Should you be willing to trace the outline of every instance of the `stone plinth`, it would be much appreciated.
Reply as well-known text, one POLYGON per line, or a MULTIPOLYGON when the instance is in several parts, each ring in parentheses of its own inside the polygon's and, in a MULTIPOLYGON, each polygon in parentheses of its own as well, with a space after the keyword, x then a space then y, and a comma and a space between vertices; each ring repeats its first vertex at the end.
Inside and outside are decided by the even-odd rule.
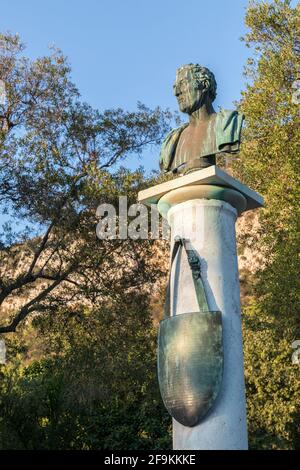
POLYGON ((193 185, 209 185, 218 186, 222 188, 229 188, 237 191, 243 195, 246 199, 247 203, 245 211, 263 206, 263 199, 260 195, 229 175, 225 172, 215 165, 214 165, 202 170, 198 170, 184 176, 178 177, 169 181, 157 185, 139 192, 138 197, 139 202, 148 205, 153 204, 157 204, 160 199, 166 194, 176 189, 187 187, 193 185))

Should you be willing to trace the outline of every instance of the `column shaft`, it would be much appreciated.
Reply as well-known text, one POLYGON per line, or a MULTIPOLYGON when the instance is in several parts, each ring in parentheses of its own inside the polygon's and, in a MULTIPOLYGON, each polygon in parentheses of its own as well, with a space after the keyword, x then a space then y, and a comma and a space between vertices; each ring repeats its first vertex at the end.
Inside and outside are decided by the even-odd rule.
MULTIPOLYGON (((210 310, 222 312, 224 360, 224 372, 221 391, 217 400, 206 418, 193 428, 186 427, 173 420, 173 447, 180 450, 199 449, 215 450, 213 449, 247 449, 247 432, 242 340, 240 308, 240 294, 236 244, 235 223, 237 215, 237 210, 225 201, 200 199, 195 199, 180 203, 169 209, 167 216, 171 229, 171 246, 174 242, 174 237, 178 235, 190 240, 192 248, 197 251, 201 261, 202 275, 210 310)), ((177 315, 187 312, 197 311, 198 307, 191 274, 186 257, 182 253, 182 259, 173 265, 171 276, 171 315, 177 315)))

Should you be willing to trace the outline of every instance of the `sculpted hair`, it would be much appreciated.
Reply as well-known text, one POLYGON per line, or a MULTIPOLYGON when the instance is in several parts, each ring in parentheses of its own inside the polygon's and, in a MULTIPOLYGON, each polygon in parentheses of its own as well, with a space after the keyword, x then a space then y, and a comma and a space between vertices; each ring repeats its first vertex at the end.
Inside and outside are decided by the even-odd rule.
POLYGON ((188 70, 191 72, 194 82, 195 80, 196 87, 200 87, 204 84, 212 101, 214 101, 216 97, 217 93, 217 85, 214 74, 207 68, 198 64, 194 64, 190 63, 179 68, 178 67, 177 74, 184 70, 188 70))

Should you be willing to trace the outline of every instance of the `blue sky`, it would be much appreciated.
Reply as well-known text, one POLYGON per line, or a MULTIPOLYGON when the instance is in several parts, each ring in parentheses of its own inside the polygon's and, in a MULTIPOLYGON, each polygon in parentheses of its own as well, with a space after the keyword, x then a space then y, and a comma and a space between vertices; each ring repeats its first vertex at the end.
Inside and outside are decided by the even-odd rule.
POLYGON ((81 92, 84 99, 96 107, 103 108, 119 106, 133 110, 138 99, 151 107, 159 105, 176 109, 176 101, 172 94, 172 86, 175 75, 176 68, 184 63, 197 62, 209 67, 215 73, 219 86, 218 98, 216 103, 229 108, 233 101, 239 98, 243 83, 242 70, 249 52, 239 39, 245 32, 243 21, 247 0, 87 0, 83 1, 73 0, 13 0, 9 2, 2 2, 1 8, 0 31, 18 32, 28 46, 27 51, 32 57, 47 53, 47 45, 54 44, 61 48, 68 57, 73 69, 73 77, 81 92))
MULTIPOLYGON (((135 109, 138 100, 150 107, 159 105, 163 108, 177 109, 177 104, 172 92, 172 87, 177 67, 186 63, 197 62, 210 68, 215 74, 218 84, 218 94, 215 105, 230 109, 234 101, 239 99, 241 90, 245 87, 243 68, 250 52, 240 40, 245 33, 244 19, 247 0, 76 0, 12 0, 1 3, 0 31, 18 33, 27 45, 27 54, 32 57, 47 54, 49 45, 56 45, 67 55, 73 71, 72 76, 82 95, 83 99, 93 106, 100 109, 120 107, 130 110, 135 109)), ((134 157, 127 164, 132 168, 142 164, 146 170, 158 169, 158 149, 144 152, 142 160, 138 162, 134 157)))
MULTIPOLYGON (((32 57, 47 54, 49 45, 53 44, 62 49, 67 56, 72 67, 72 76, 84 99, 91 105, 100 109, 119 107, 134 111, 137 101, 141 101, 151 108, 159 105, 163 108, 177 109, 177 104, 172 92, 172 87, 177 67, 190 62, 197 62, 210 68, 215 74, 218 84, 218 95, 215 104, 227 108, 232 108, 232 102, 239 99, 241 90, 244 86, 243 67, 250 52, 239 39, 245 33, 244 18, 247 0, 84 0, 13 0, 9 2, 2 2, 1 9, 0 30, 19 34, 27 46, 27 53, 32 57)), ((158 157, 149 149, 140 163, 147 169, 158 168, 158 157)), ((134 158, 129 162, 131 167, 137 166, 138 162, 134 158)))

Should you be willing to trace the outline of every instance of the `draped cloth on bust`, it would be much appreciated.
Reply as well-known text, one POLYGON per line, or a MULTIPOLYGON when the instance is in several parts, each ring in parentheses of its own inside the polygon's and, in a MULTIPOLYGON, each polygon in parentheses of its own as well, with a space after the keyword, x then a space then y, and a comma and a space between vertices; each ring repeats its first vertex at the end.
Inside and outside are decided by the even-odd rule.
MULTIPOLYGON (((239 151, 241 131, 244 115, 236 111, 224 110, 223 109, 217 114, 214 125, 215 139, 213 148, 211 148, 204 154, 198 156, 201 157, 212 155, 223 152, 236 153, 239 151)), ((177 144, 182 133, 190 124, 186 123, 171 131, 163 141, 160 154, 160 169, 166 172, 171 169, 174 160, 177 144)))

